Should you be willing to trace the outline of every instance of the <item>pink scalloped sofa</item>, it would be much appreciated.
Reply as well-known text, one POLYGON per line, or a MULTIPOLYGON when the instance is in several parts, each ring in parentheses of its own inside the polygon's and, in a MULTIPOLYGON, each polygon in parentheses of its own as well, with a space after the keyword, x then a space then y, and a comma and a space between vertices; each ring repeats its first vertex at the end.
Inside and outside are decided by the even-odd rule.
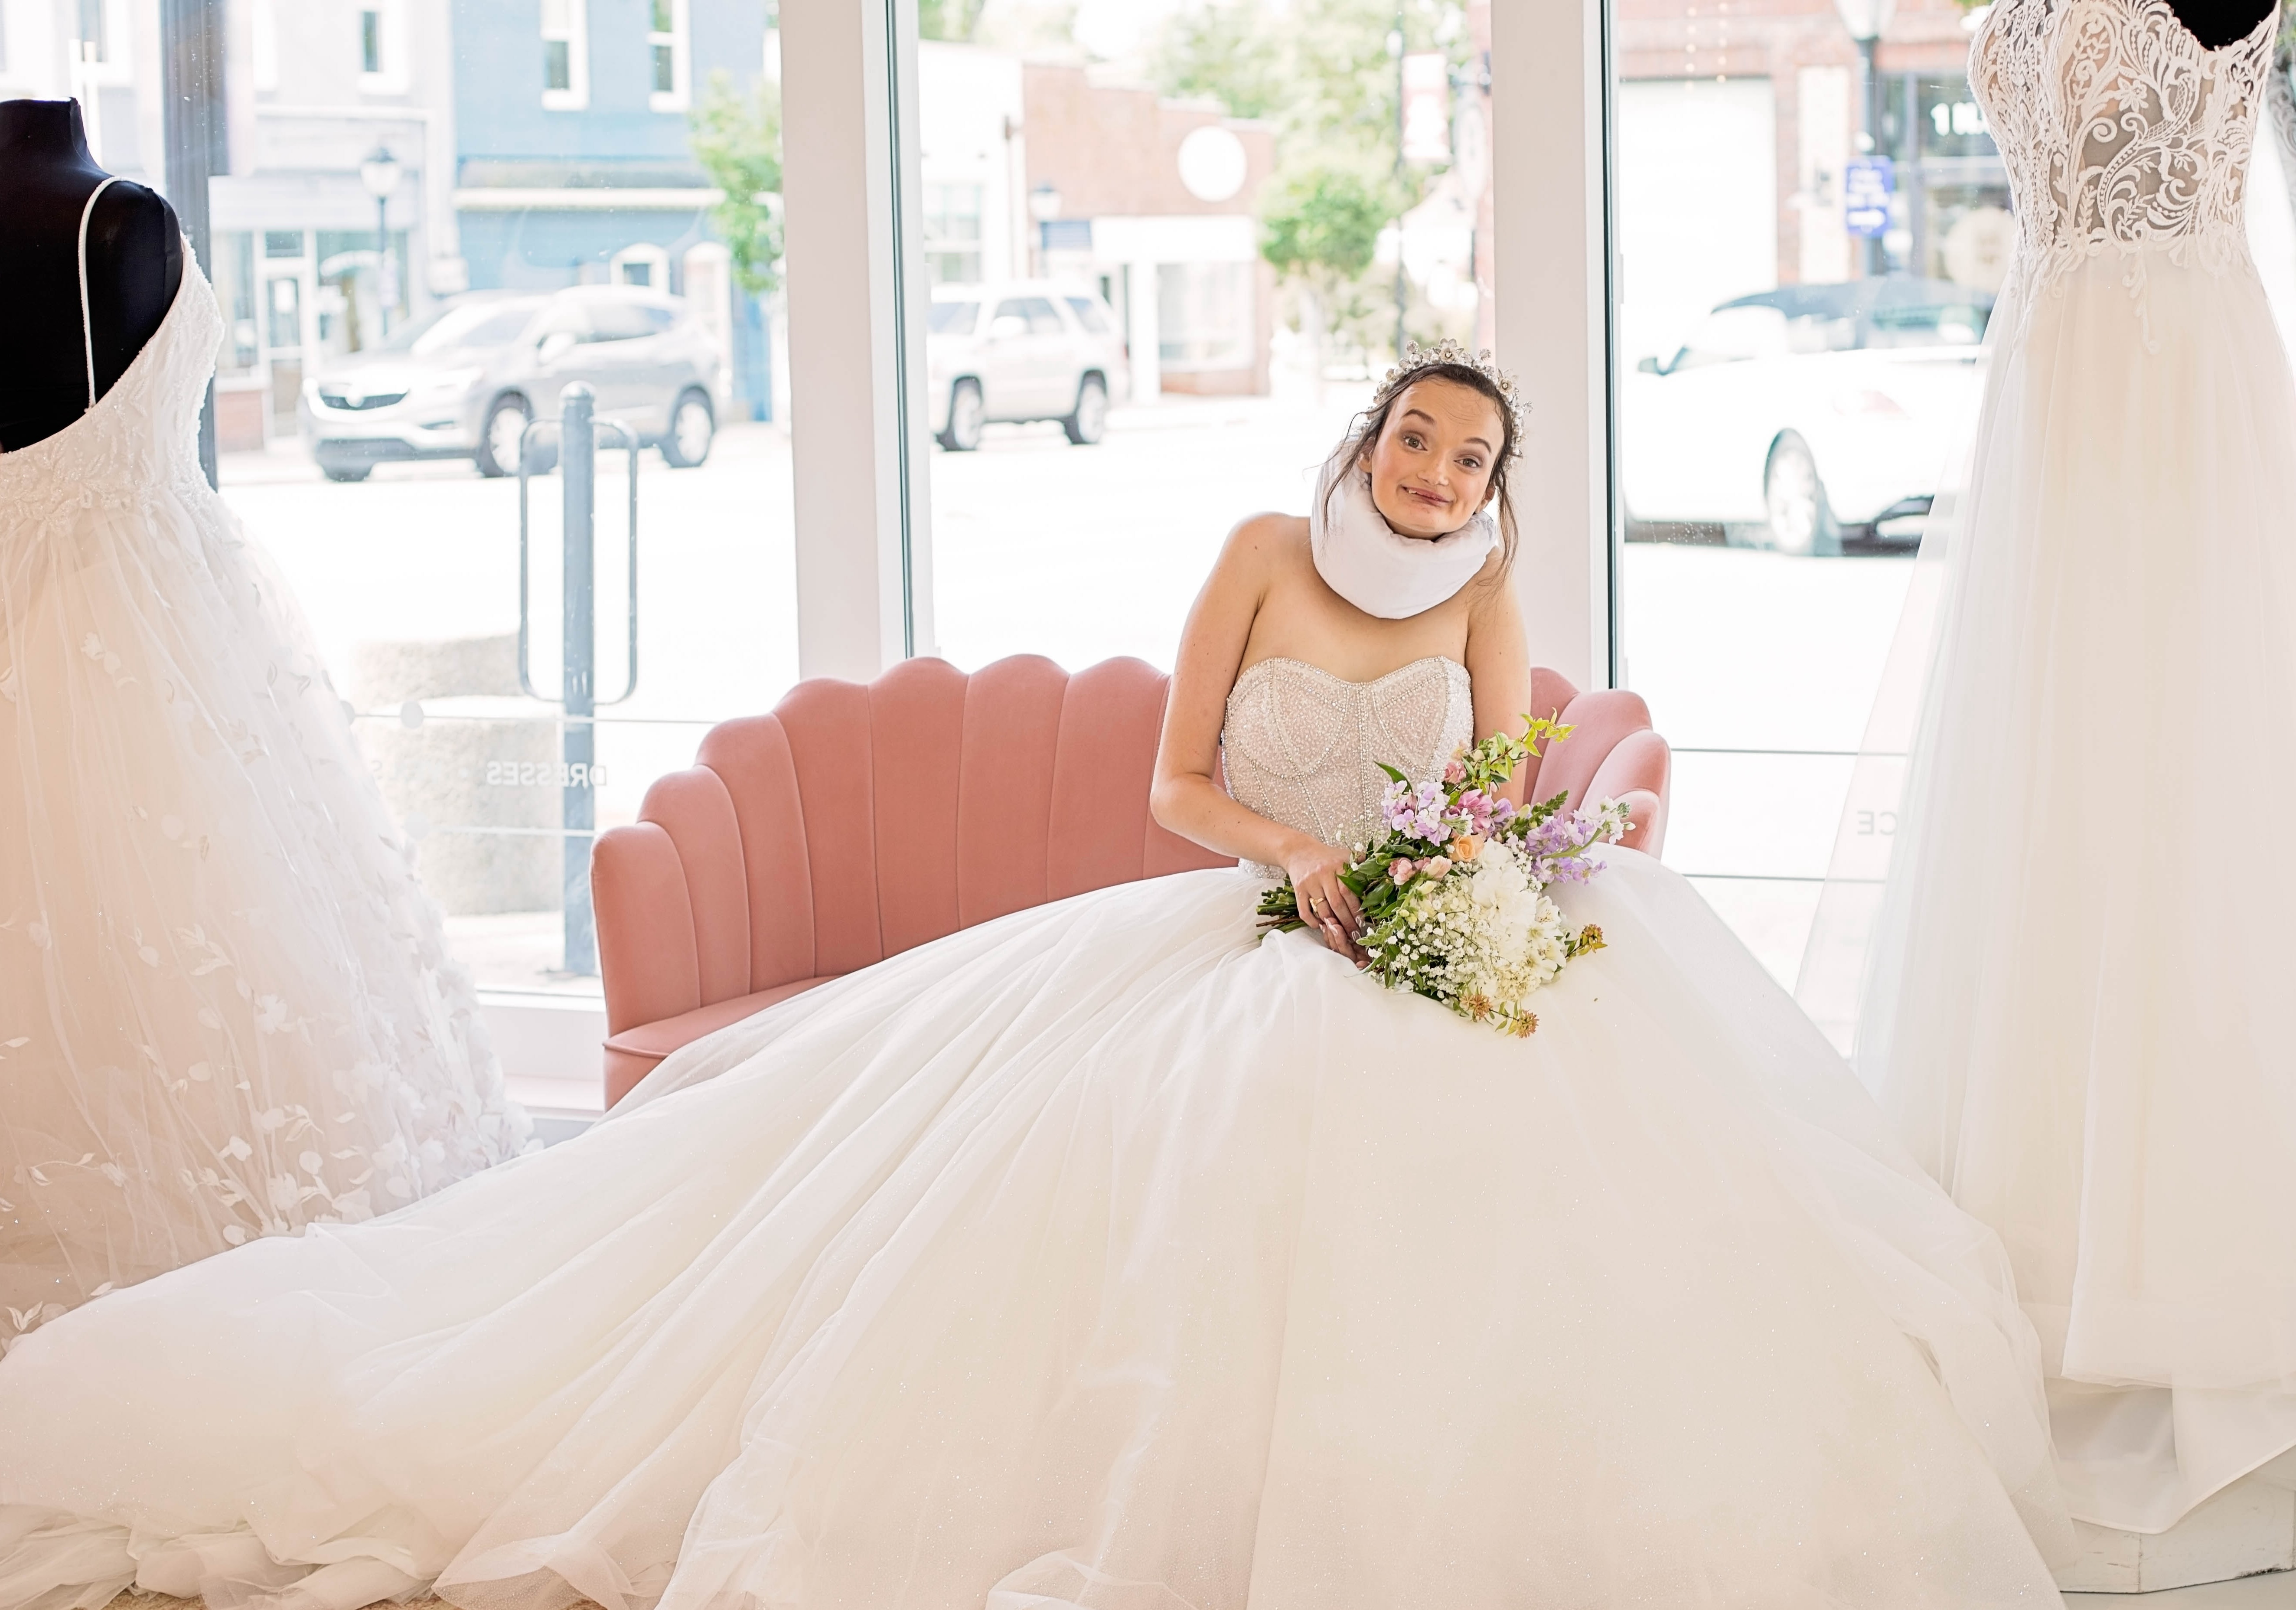
MULTIPOLYGON (((604 1045, 606 1101, 611 1106, 675 1049, 823 982, 974 924, 1113 883, 1233 863, 1163 829, 1148 813, 1149 787, 1168 678, 1137 659, 1112 659, 1071 675, 1041 656, 1014 656, 969 675, 938 659, 910 659, 865 685, 825 678, 801 682, 768 714, 723 722, 703 738, 694 767, 660 778, 646 793, 637 823, 603 833, 593 853, 592 883, 609 1033, 604 1045)), ((1634 822, 1626 842, 1656 854, 1665 824, 1671 755, 1638 695, 1612 690, 1581 693, 1557 672, 1534 671, 1534 704, 1579 728, 1538 763, 1533 797, 1620 798, 1634 822)))

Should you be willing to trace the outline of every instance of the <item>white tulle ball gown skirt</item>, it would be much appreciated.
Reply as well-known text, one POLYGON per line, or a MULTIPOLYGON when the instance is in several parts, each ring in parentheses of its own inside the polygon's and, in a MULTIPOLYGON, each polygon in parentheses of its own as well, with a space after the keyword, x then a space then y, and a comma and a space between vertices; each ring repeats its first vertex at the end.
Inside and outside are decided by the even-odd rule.
POLYGON ((89 1296, 258 1237, 383 1212, 519 1151, 528 1123, 507 1101, 467 977, 446 955, 439 914, 418 889, 407 844, 390 819, 290 591, 200 472, 194 434, 223 321, 187 246, 182 286, 164 322, 114 386, 62 432, 0 457, 0 1347, 89 1296))
POLYGON ((680 1052, 604 1123, 378 1221, 266 1242, 87 1304, 0 1359, 0 1606, 94 1605, 127 1581, 222 1602, 356 1605, 423 1583, 475 1610, 797 1606, 812 1610, 1390 1610, 1397 1606, 1955 1606, 2055 1602, 2036 1537, 2061 1544, 2031 1331, 2014 1308, 1998 1244, 1903 1157, 1842 1063, 1683 881, 1636 851, 1611 850, 1610 872, 1564 900, 1611 941, 1539 998, 1539 1031, 1513 1040, 1374 985, 1301 934, 1260 942, 1249 872, 1202 871, 1104 890, 964 931, 808 993, 680 1052))
POLYGON ((2296 1030, 2285 1009, 2296 961, 2296 870, 2275 817, 2296 787, 2296 389, 2260 283, 2244 254, 2190 243, 2095 254, 2029 292, 2022 269, 2000 302, 1986 415, 1949 553, 1923 584, 1936 588, 1933 667, 1913 736, 1905 802, 1858 1037, 1858 1062, 1923 1163, 2005 1240, 2045 1353, 2072 1513, 2116 1527, 2152 1532, 2296 1442, 2296 1030))

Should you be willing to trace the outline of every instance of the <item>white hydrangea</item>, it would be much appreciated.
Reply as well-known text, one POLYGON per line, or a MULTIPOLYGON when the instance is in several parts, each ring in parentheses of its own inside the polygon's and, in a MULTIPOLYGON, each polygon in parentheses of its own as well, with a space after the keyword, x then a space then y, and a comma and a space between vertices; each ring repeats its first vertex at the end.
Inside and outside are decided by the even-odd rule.
POLYGON ((1518 1033, 1529 1033, 1537 1021, 1526 1009, 1527 998, 1558 974, 1571 956, 1574 939, 1562 913, 1530 875, 1522 854, 1511 843, 1494 840, 1476 858, 1415 890, 1397 920, 1373 947, 1374 964, 1394 987, 1431 995, 1465 1016, 1518 1033))

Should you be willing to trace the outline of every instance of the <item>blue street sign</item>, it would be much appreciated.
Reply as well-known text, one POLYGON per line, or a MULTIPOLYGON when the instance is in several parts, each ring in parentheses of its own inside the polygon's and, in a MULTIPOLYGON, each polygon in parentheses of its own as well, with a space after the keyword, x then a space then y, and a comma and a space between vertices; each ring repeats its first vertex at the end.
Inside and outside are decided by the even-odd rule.
POLYGON ((1873 239, 1884 234, 1889 222, 1890 201, 1895 191, 1894 163, 1887 155, 1854 158, 1846 164, 1843 174, 1844 219, 1849 234, 1873 239))

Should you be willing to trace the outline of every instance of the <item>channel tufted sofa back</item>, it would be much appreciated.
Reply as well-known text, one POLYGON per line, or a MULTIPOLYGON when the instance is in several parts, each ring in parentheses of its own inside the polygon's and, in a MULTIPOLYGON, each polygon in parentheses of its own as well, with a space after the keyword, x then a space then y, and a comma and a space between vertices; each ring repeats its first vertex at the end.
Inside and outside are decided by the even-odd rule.
MULTIPOLYGON (((608 1021, 605 1097, 611 1106, 674 1049, 819 983, 985 920, 1103 886, 1231 862, 1165 830, 1150 817, 1147 800, 1168 678, 1137 659, 1112 659, 1071 675, 1041 656, 1014 656, 968 675, 936 658, 905 661, 867 686, 824 678, 800 683, 770 714, 726 721, 706 735, 693 768, 660 778, 646 793, 637 823, 603 833, 593 853, 592 883, 608 1021)), ((1669 754, 1636 694, 1578 692, 1553 671, 1535 673, 1534 701, 1580 723, 1582 732, 1540 763, 1541 798, 1565 787, 1626 799, 1637 826, 1628 842, 1655 851, 1662 834, 1669 754)))

